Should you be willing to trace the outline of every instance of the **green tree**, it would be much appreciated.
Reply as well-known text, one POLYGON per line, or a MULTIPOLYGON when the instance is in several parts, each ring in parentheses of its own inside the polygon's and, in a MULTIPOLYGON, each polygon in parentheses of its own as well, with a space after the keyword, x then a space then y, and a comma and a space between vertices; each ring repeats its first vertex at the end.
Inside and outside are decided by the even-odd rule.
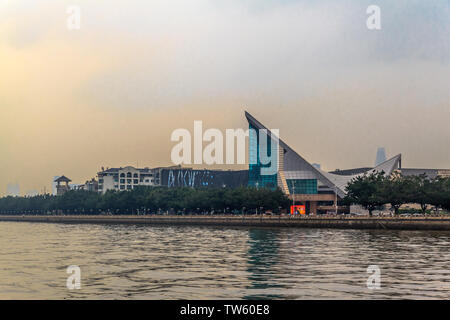
POLYGON ((351 181, 346 188, 347 196, 346 203, 358 204, 362 206, 369 211, 369 215, 372 216, 372 212, 377 208, 387 203, 385 199, 384 200, 380 191, 385 183, 386 178, 384 172, 380 172, 376 173, 373 173, 369 175, 365 174, 365 175, 358 176, 351 181))
POLYGON ((406 196, 406 203, 415 203, 420 205, 422 213, 425 214, 429 204, 433 204, 433 197, 437 196, 435 188, 437 187, 438 183, 437 181, 431 180, 424 174, 416 176, 409 176, 405 178, 406 184, 406 191, 405 189, 406 196))
POLYGON ((450 178, 437 178, 431 182, 428 193, 428 203, 436 207, 436 211, 438 208, 442 208, 450 212, 450 178))
POLYGON ((390 204, 395 214, 398 214, 400 207, 404 204, 409 202, 411 186, 411 180, 405 177, 398 173, 394 173, 389 177, 383 176, 378 183, 378 186, 376 192, 381 202, 390 204))

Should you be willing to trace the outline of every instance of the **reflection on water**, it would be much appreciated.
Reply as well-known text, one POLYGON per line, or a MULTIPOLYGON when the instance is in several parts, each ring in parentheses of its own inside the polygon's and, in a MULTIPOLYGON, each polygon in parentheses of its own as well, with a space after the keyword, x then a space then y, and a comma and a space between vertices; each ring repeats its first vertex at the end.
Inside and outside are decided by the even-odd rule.
POLYGON ((249 274, 248 278, 251 282, 249 289, 256 292, 266 292, 263 294, 246 295, 242 298, 249 299, 260 299, 264 298, 271 299, 279 299, 284 297, 274 294, 270 294, 272 288, 279 288, 280 286, 276 281, 276 279, 271 278, 270 275, 277 264, 277 258, 279 255, 278 231, 276 229, 272 230, 258 229, 251 229, 248 231, 249 237, 249 245, 247 261, 248 266, 247 271, 249 274))
POLYGON ((450 252, 450 232, 341 230, 323 229, 267 229, 245 228, 226 229, 207 227, 160 227, 125 225, 82 225, 0 222, 0 298, 45 299, 118 299, 309 299, 450 298, 450 252), (81 290, 69 291, 66 287, 66 267, 77 264, 81 269, 81 290), (378 265, 381 269, 381 290, 367 290, 366 282, 369 275, 366 271, 369 265, 378 265))

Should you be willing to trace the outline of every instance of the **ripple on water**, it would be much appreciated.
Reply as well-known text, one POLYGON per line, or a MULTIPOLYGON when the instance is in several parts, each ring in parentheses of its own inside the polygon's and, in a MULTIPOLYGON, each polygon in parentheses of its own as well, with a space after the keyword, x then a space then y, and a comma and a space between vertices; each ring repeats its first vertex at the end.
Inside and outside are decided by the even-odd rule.
POLYGON ((41 299, 119 299, 123 298, 144 299, 347 299, 419 298, 432 299, 450 298, 450 255, 448 251, 450 243, 450 232, 386 231, 313 229, 265 229, 247 228, 225 229, 210 227, 157 227, 130 225, 84 225, 0 222, 0 298, 41 299), (82 278, 82 290, 70 291, 66 288, 66 268, 70 265, 81 266, 82 278), (381 289, 372 291, 366 287, 368 265, 378 265, 381 270, 381 289))

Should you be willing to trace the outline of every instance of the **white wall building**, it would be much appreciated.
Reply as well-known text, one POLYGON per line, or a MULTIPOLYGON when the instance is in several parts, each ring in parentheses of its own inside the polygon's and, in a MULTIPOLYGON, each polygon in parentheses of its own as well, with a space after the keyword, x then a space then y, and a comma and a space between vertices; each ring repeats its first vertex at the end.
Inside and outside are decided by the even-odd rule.
POLYGON ((57 195, 57 184, 56 180, 61 176, 54 176, 52 182, 52 195, 57 195))
POLYGON ((154 170, 147 168, 137 168, 130 166, 125 167, 115 168, 108 168, 98 173, 98 188, 99 192, 104 193, 109 190, 115 190, 119 191, 130 190, 134 189, 137 186, 154 186, 154 170))

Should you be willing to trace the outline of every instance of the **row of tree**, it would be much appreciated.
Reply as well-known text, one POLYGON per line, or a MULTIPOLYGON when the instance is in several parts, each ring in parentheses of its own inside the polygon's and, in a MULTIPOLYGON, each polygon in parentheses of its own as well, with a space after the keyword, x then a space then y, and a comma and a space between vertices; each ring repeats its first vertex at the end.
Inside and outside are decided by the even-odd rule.
POLYGON ((204 212, 227 213, 254 213, 268 210, 276 212, 289 207, 290 201, 280 190, 259 189, 242 187, 234 189, 226 188, 207 188, 201 189, 183 188, 147 187, 138 187, 133 190, 120 192, 116 191, 109 191, 104 194, 85 191, 70 191, 61 196, 43 195, 32 197, 8 197, 0 198, 0 214, 22 214, 27 213, 42 214, 52 212, 59 212, 67 214, 92 214, 107 213, 116 214, 159 213, 164 212, 179 213, 200 213, 204 212))
MULTIPOLYGON (((225 213, 256 213, 262 210, 278 212, 282 209, 287 209, 291 203, 287 196, 280 190, 259 189, 243 187, 234 189, 226 188, 203 188, 197 189, 187 188, 145 187, 140 187, 129 191, 109 191, 104 194, 85 191, 70 191, 61 196, 43 195, 32 197, 8 197, 0 198, 0 214, 22 214, 27 213, 42 214, 52 212, 61 212, 67 214, 97 214, 107 212, 113 214, 159 213, 164 212, 179 213, 200 213, 204 212, 225 213)), ((342 201, 341 205, 359 204, 368 210, 370 214, 376 209, 389 204, 397 215, 403 204, 414 203, 419 205, 424 214, 430 206, 450 211, 450 178, 443 178, 429 179, 424 175, 420 176, 404 176, 397 174, 386 176, 382 172, 369 175, 362 175, 352 180, 346 188, 347 197, 342 201)))
POLYGON ((359 204, 368 210, 371 216, 374 210, 385 205, 390 205, 395 214, 398 214, 401 206, 405 204, 419 204, 422 212, 425 213, 430 206, 434 206, 436 209, 441 208, 446 210, 450 210, 450 178, 440 178, 430 179, 425 175, 415 176, 404 176, 400 174, 394 174, 388 177, 382 172, 357 177, 350 182, 346 189, 347 197, 343 200, 344 204, 359 204))

